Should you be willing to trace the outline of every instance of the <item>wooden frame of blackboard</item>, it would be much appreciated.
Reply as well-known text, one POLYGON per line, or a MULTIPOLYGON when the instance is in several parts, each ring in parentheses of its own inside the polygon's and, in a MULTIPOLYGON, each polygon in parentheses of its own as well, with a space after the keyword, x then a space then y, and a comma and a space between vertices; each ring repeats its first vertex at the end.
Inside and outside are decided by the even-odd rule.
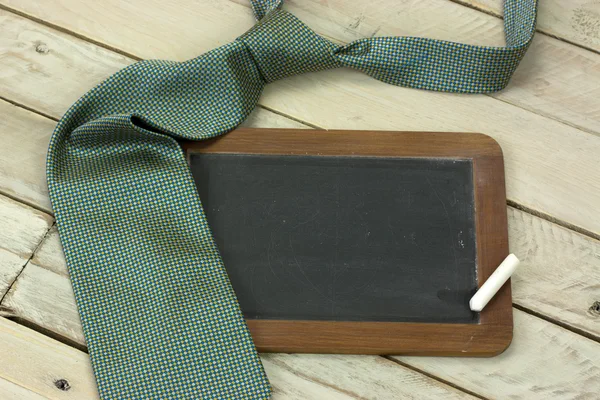
MULTIPOLYGON (((188 155, 195 152, 204 153, 290 155, 331 156, 351 155, 385 157, 469 159, 473 162, 478 287, 479 288, 508 254, 508 237, 503 155, 498 143, 486 135, 474 133, 454 133, 333 130, 327 131, 292 129, 263 129, 241 128, 220 137, 200 142, 185 142, 181 144, 188 155)), ((317 321, 246 319, 257 349, 262 352, 440 355, 451 356, 494 356, 505 350, 511 342, 513 329, 511 292, 509 280, 480 314, 479 322, 471 324, 437 323, 317 321)))

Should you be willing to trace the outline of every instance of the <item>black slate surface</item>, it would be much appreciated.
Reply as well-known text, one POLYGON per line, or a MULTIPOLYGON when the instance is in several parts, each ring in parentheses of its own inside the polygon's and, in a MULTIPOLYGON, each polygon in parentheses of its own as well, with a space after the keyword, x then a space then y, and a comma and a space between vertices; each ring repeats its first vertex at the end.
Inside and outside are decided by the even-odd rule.
POLYGON ((243 155, 193 153, 189 161, 205 212, 245 316, 249 318, 366 321, 392 321, 476 323, 479 316, 468 309, 468 301, 476 289, 476 258, 472 164, 471 160, 343 157, 243 155))

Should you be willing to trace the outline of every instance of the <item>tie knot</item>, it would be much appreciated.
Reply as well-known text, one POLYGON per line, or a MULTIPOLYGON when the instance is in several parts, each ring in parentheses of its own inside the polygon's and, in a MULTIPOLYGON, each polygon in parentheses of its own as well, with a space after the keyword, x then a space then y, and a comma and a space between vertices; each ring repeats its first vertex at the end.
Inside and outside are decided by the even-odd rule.
POLYGON ((237 39, 244 44, 252 55, 257 66, 266 82, 270 82, 290 76, 308 72, 340 67, 341 65, 333 55, 338 46, 315 33, 299 20, 291 14, 282 10, 273 10, 257 23, 253 28, 237 39))

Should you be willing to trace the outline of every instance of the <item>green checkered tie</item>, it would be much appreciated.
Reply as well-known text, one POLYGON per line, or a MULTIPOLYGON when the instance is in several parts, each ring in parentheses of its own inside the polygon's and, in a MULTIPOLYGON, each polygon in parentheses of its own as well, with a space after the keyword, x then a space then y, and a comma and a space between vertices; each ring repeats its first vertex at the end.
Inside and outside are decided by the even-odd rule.
POLYGON ((263 399, 269 397, 270 388, 213 239, 178 139, 201 140, 224 134, 239 125, 254 108, 265 84, 291 75, 339 67, 352 67, 390 84, 431 90, 470 93, 494 92, 505 87, 529 45, 535 29, 536 0, 505 0, 505 25, 507 48, 483 47, 412 37, 382 37, 362 39, 340 47, 316 34, 292 15, 279 9, 280 0, 254 0, 253 7, 259 22, 239 39, 186 62, 143 61, 127 67, 87 93, 72 106, 58 124, 49 147, 47 171, 49 189, 101 398, 108 399, 188 399, 263 399))

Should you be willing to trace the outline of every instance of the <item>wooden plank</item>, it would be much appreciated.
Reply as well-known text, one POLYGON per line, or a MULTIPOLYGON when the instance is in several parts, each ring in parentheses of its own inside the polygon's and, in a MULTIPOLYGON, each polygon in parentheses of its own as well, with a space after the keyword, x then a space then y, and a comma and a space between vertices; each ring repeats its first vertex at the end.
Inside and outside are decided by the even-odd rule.
MULTIPOLYGON (((83 6, 73 0, 69 2, 59 1, 45 3, 46 8, 23 1, 5 0, 8 6, 51 22, 83 35, 143 58, 172 58, 181 60, 193 57, 204 51, 233 39, 253 24, 247 0, 235 0, 239 4, 225 3, 198 6, 197 10, 184 8, 172 9, 170 5, 145 3, 144 12, 162 19, 159 28, 150 23, 131 29, 120 20, 133 10, 123 3, 111 5, 121 9, 117 14, 106 15, 95 13, 93 7, 83 6), (182 18, 191 16, 203 19, 203 25, 186 26, 182 18), (183 35, 190 46, 172 46, 169 38, 175 39, 183 35), (178 17, 169 22, 161 18, 168 13, 178 17), (110 24, 118 27, 108 32, 103 24, 110 24), (152 46, 137 46, 145 40, 151 40, 152 46), (75 23, 90 17, 94 19, 83 25, 75 23), (202 35, 194 32, 199 29, 203 30, 202 35), (220 22, 218 29, 214 26, 216 22, 220 22), (105 23, 98 24, 98 17, 105 23)), ((446 0, 426 0, 405 2, 387 1, 372 7, 361 1, 332 0, 327 2, 287 2, 286 7, 320 33, 337 41, 346 42, 367 36, 406 35, 428 37, 482 45, 504 45, 503 23, 500 19, 446 0)), ((590 82, 600 82, 600 55, 585 50, 544 35, 538 35, 514 77, 508 89, 492 96, 543 115, 595 132, 600 132, 600 107, 594 100, 600 96, 600 85, 590 85, 590 82)), ((54 51, 57 37, 44 38, 33 28, 30 35, 36 39, 32 45, 22 46, 17 52, 37 68, 32 71, 44 73, 45 68, 38 61, 48 58, 58 64, 65 64, 54 51), (40 46, 42 50, 36 54, 31 51, 40 46)), ((99 67, 88 67, 92 73, 75 76, 76 80, 87 80, 87 85, 103 78, 97 75, 99 67)), ((12 21, 6 21, 9 31, 20 32, 12 21)), ((112 59, 100 61, 99 66, 115 66, 112 59)), ((23 37, 7 34, 10 40, 22 41, 23 37)), ((136 19, 141 17, 136 9, 136 19)))
MULTIPOLYGON (((169 5, 146 3, 145 13, 159 18, 170 13, 179 17, 158 27, 148 23, 146 28, 131 30, 120 21, 130 11, 129 6, 113 5, 121 8, 118 15, 101 15, 104 25, 96 21, 97 16, 92 7, 78 5, 74 0, 49 2, 45 7, 34 6, 15 0, 5 0, 8 6, 51 22, 83 35, 143 58, 162 58, 187 59, 200 54, 197 49, 210 49, 209 40, 215 46, 225 43, 224 38, 231 40, 241 33, 239 24, 246 29, 253 24, 247 0, 235 0, 237 4, 203 5, 196 10, 183 7, 172 9, 169 5), (192 14, 203 19, 202 43, 195 43, 199 37, 194 31, 180 21, 184 12, 188 18, 192 14), (167 37, 182 37, 189 43, 194 43, 193 47, 173 46, 167 37), (84 26, 77 24, 64 13, 77 14, 76 21, 93 17, 94 21, 84 26), (139 47, 140 40, 152 40, 152 46, 139 47), (110 24, 119 27, 107 33, 104 24, 110 24), (222 23, 216 31, 209 31, 220 18, 222 23), (223 26, 228 26, 232 30, 224 31, 223 26)), ((318 32, 337 41, 346 42, 367 36, 405 35, 429 37, 482 45, 504 45, 503 23, 500 19, 447 0, 393 1, 379 2, 375 8, 361 1, 332 0, 325 3, 317 1, 305 2, 287 2, 285 7, 298 16, 318 32)), ((514 77, 509 89, 492 96, 543 115, 595 132, 600 132, 600 106, 594 101, 600 94, 600 87, 589 82, 600 82, 600 55, 581 49, 545 35, 538 35, 514 77)), ((589 17, 595 14, 583 6, 576 12, 589 17)))
MULTIPOLYGON (((398 36, 405 35, 429 37, 479 45, 504 46, 504 29, 502 20, 447 0, 427 0, 403 2, 393 1, 380 2, 376 7, 359 1, 333 0, 326 3, 315 1, 307 3, 291 2, 288 8, 317 31, 339 41, 346 42, 369 36, 398 36)), ((600 55, 545 35, 537 35, 506 90, 490 95, 493 97, 545 116, 556 119, 591 132, 600 132, 600 104, 597 100, 600 96, 600 55)), ((544 1, 540 7, 544 9, 544 1)))
POLYGON ((147 58, 163 58, 182 60, 197 56, 217 46, 226 44, 242 34, 255 23, 247 0, 213 2, 209 0, 202 0, 192 3, 184 1, 163 2, 159 0, 136 0, 125 3, 119 0, 107 0, 86 4, 73 0, 56 0, 43 2, 16 0, 1 0, 0 4, 5 7, 72 31, 82 36, 129 54, 147 58))
POLYGON ((9 288, 25 265, 28 259, 19 256, 11 252, 4 249, 0 249, 0 298, 6 294, 9 288))
MULTIPOLYGON (((511 250, 523 256, 523 263, 514 279, 515 302, 520 305, 548 315, 566 325, 571 325, 599 338, 598 316, 585 312, 587 302, 599 294, 597 285, 600 268, 600 244, 596 241, 515 209, 509 209, 509 223, 511 238, 511 250), (581 267, 581 281, 575 282, 566 277, 565 268, 572 269, 581 267), (588 254, 575 259, 570 266, 564 260, 582 251, 588 254)), ((507 353, 501 356, 503 368, 510 371, 513 365, 526 365, 529 370, 527 380, 512 378, 506 381, 500 367, 494 373, 489 370, 497 358, 478 361, 467 358, 459 369, 461 376, 449 375, 447 370, 433 371, 435 364, 444 365, 446 358, 410 358, 402 360, 480 394, 496 390, 494 397, 504 390, 522 397, 539 397, 547 393, 552 385, 566 385, 568 393, 574 393, 578 384, 585 390, 593 390, 595 383, 589 379, 589 373, 579 355, 586 352, 600 360, 600 344, 536 318, 516 311, 515 338, 507 353), (564 374, 568 382, 561 380, 555 370, 546 376, 547 360, 543 346, 557 359, 549 363, 552 368, 558 368, 558 363, 567 371, 576 371, 580 376, 574 373, 564 374), (470 379, 479 382, 475 387, 463 383, 470 379), (572 351, 577 357, 558 357, 572 351), (488 374, 480 374, 480 368, 487 368, 488 374), (515 381, 515 388, 504 388, 515 381), (418 360, 432 360, 424 365, 418 360), (542 388, 539 393, 534 392, 538 386, 542 388)), ((56 262, 60 249, 54 228, 2 303, 3 309, 8 313, 82 344, 83 338, 72 292, 63 261, 56 262)), ((313 379, 320 379, 324 382, 344 382, 348 377, 343 371, 354 368, 357 376, 372 370, 349 389, 359 397, 374 387, 388 389, 383 380, 388 370, 376 370, 365 361, 358 365, 349 365, 347 360, 341 356, 333 367, 326 358, 304 355, 293 363, 283 355, 270 355, 265 357, 275 363, 282 363, 313 379)), ((407 393, 418 388, 406 387, 407 393)))
POLYGON ((4 318, 0 318, 0 340, 2 344, 0 348, 0 357, 3 361, 0 365, 0 377, 21 386, 46 398, 57 399, 98 399, 98 396, 89 359, 86 353, 80 351, 56 341, 4 318), (69 390, 62 390, 57 387, 56 381, 65 380, 69 386, 69 390))
MULTIPOLYGON (((4 193, 20 201, 34 206, 52 214, 52 210, 47 190, 45 171, 46 156, 48 143, 56 122, 47 118, 0 100, 0 132, 3 138, 3 142, 0 148, 0 193, 4 193)), ((270 127, 303 129, 307 126, 266 110, 257 108, 242 125, 249 127, 270 127)))
MULTIPOLYGON (((514 298, 518 304, 567 323, 594 335, 598 335, 598 329, 594 324, 588 309, 598 296, 598 292, 588 286, 588 282, 593 282, 598 276, 598 261, 596 256, 600 251, 596 241, 517 211, 513 211, 510 226, 511 249, 522 258, 527 268, 521 268, 515 279, 519 279, 520 273, 524 274, 523 282, 535 282, 540 285, 540 290, 529 290, 529 285, 514 287, 514 298), (558 282, 570 282, 556 291, 549 289, 558 282), (525 275, 531 271, 533 276, 525 275)), ((45 188, 45 173, 42 167, 45 157, 46 139, 35 140, 33 147, 29 146, 30 141, 19 141, 18 139, 29 132, 35 132, 36 124, 22 124, 20 129, 7 131, 3 136, 8 139, 9 146, 0 148, 1 155, 0 160, 0 177, 24 182, 21 186, 35 186, 45 188), (37 165, 34 169, 24 168, 21 172, 17 166, 10 170, 12 163, 2 164, 7 159, 26 159, 35 153, 38 158, 37 165), (1 175, 5 171, 9 171, 8 175, 1 175)), ((302 125, 263 110, 257 110, 248 122, 249 126, 266 126, 297 127, 302 125)), ((0 109, 5 106, 4 120, 26 121, 30 119, 35 121, 40 118, 27 111, 0 102, 0 109)), ((5 274, 3 281, 5 288, 23 264, 21 259, 13 255, 4 255, 5 267, 1 270, 5 274)), ((66 267, 58 266, 62 261, 62 254, 53 250, 47 252, 46 257, 56 254, 53 259, 42 262, 48 269, 56 265, 56 271, 62 271, 66 275, 66 267)), ((57 235, 50 235, 39 250, 38 255, 44 254, 49 242, 55 241, 54 247, 59 245, 57 235)), ((33 203, 37 199, 45 200, 45 189, 32 198, 33 203)), ((39 263, 41 258, 36 256, 33 261, 39 263)), ((51 134, 48 128, 47 135, 51 134)))
POLYGON ((600 300, 600 241, 584 236, 521 211, 508 207, 509 222, 509 249, 520 257, 521 264, 512 278, 513 303, 560 322, 600 340, 600 313, 592 311, 594 303, 600 300))
POLYGON ((52 223, 52 217, 46 214, 8 198, 0 195, 0 248, 11 252, 23 258, 29 258, 49 228, 52 223))
POLYGON ((475 397, 440 383, 419 373, 378 356, 319 355, 307 354, 260 354, 268 376, 273 386, 273 399, 283 398, 288 399, 332 399, 337 398, 370 399, 412 398, 418 393, 420 399, 475 399, 475 397), (336 392, 330 393, 311 390, 315 383, 323 388, 335 388, 336 392), (278 382, 284 374, 294 381, 278 382), (300 380, 312 385, 304 387, 295 382, 300 380))
POLYGON ((600 204, 600 176, 596 154, 587 151, 600 146, 600 138, 486 96, 459 96, 440 93, 426 93, 395 87, 374 81, 363 74, 347 70, 339 70, 306 75, 278 82, 267 86, 262 101, 271 108, 329 129, 415 130, 483 132, 497 140, 504 151, 507 185, 507 196, 510 200, 598 234, 600 233, 600 216, 595 210, 595 204, 600 204))
POLYGON ((341 391, 306 379, 293 373, 290 370, 282 368, 268 360, 263 360, 263 365, 272 386, 273 393, 271 397, 274 399, 309 399, 324 398, 338 400, 347 400, 356 398, 341 391))
POLYGON ((0 133, 3 139, 2 147, 0 149, 0 191, 22 202, 33 205, 49 213, 52 211, 48 196, 45 175, 45 159, 50 136, 56 124, 54 121, 0 100, 0 133))
POLYGON ((448 386, 437 384, 429 380, 423 380, 423 375, 405 368, 402 374, 398 374, 398 366, 382 357, 351 355, 286 354, 279 354, 274 353, 261 355, 263 363, 267 362, 289 370, 295 374, 326 385, 338 386, 344 388, 356 399, 448 399, 465 398, 474 399, 475 397, 456 390, 450 390, 448 386))
MULTIPOLYGON (((540 0, 537 28, 540 31, 593 50, 600 51, 600 3, 596 0, 540 0)), ((450 0, 456 1, 498 16, 503 15, 503 0, 450 0)))
MULTIPOLYGON (((597 155, 600 151, 600 138, 486 96, 461 96, 404 89, 380 83, 362 74, 347 70, 335 70, 289 79, 269 85, 263 97, 263 104, 280 112, 325 128, 452 131, 479 131, 490 135, 499 141, 504 150, 506 160, 508 197, 513 201, 596 233, 600 233, 600 218, 594 207, 600 203, 600 177, 597 166, 597 155)), ((12 56, 0 59, 3 75, 14 77, 9 80, 0 80, 0 89, 11 87, 20 102, 28 105, 31 99, 46 113, 57 116, 79 95, 89 88, 101 74, 93 68, 103 68, 106 77, 121 64, 110 62, 116 55, 88 43, 3 11, 5 27, 0 33, 8 37, 12 56), (34 43, 46 43, 48 51, 45 58, 35 51, 34 43), (44 72, 15 78, 29 68, 44 72), (83 78, 89 69, 91 78, 87 81, 83 78), (22 31, 33 32, 30 40, 22 31), (43 95, 33 95, 40 87, 43 95), (110 60, 105 62, 97 61, 105 56, 110 60)), ((212 45, 207 36, 203 45, 195 38, 188 41, 186 46, 172 46, 170 41, 168 47, 199 53, 212 45)), ((229 21, 225 15, 207 5, 205 15, 197 15, 196 27, 206 18, 221 18, 229 21)), ((232 20, 247 12, 246 7, 230 9, 229 5, 223 7, 232 12, 232 20)), ((78 3, 64 13, 85 12, 78 3)), ((163 36, 152 43, 157 46, 168 33, 162 31, 163 36)), ((152 6, 142 8, 147 12, 158 12, 152 6)), ((236 27, 232 27, 230 35, 234 36, 236 27)))
POLYGON ((72 289, 71 283, 66 272, 60 275, 54 273, 30 262, 14 284, 2 303, 0 311, 0 316, 11 317, 17 317, 65 337, 79 344, 85 344, 83 332, 72 289))
POLYGON ((4 296, 8 289, 27 262, 38 245, 52 224, 51 216, 19 203, 4 196, 0 195, 0 299, 4 296))
POLYGON ((6 399, 17 400, 43 400, 47 398, 23 387, 13 383, 7 380, 0 378, 0 398, 6 399))
POLYGON ((393 357, 397 360, 486 397, 490 398, 541 399, 597 399, 600 388, 600 344, 520 311, 514 310, 515 334, 511 345, 506 352, 497 357, 485 359, 469 358, 445 358, 393 357))
MULTIPOLYGON (((338 399, 374 398, 378 396, 389 398, 402 393, 411 394, 417 390, 426 398, 439 398, 460 399, 473 397, 411 370, 379 357, 347 357, 341 356, 323 357, 317 361, 308 356, 297 356, 292 359, 271 355, 262 357, 266 372, 273 386, 273 399, 314 399, 319 398, 338 399), (360 378, 356 382, 348 378, 347 373, 352 370, 361 371, 360 378), (320 371, 324 373, 320 380, 316 373, 320 371), (371 393, 364 397, 362 393, 371 393)), ((45 398, 60 399, 93 399, 98 398, 88 354, 68 346, 8 320, 0 317, 0 341, 4 344, 0 349, 0 394, 9 390, 16 393, 37 393, 45 398), (56 386, 59 380, 67 381, 69 390, 61 390, 56 386), (23 390, 13 387, 20 386, 23 390)), ((32 395, 23 399, 38 399, 32 395)))
MULTIPOLYGON (((600 289, 597 284, 600 280, 600 242, 518 210, 508 207, 510 251, 518 254, 522 262, 513 279, 513 302, 525 308, 530 309, 600 340, 599 315, 589 309, 600 297, 600 289)), ((52 330, 79 343, 83 343, 83 336, 56 228, 53 227, 29 264, 2 303, 3 308, 8 315, 18 316, 36 324, 52 330)))
POLYGON ((113 73, 134 61, 119 54, 102 49, 97 46, 82 40, 77 40, 74 47, 69 43, 68 36, 0 9, 0 24, 3 28, 0 32, 0 42, 4 47, 3 56, 0 60, 0 92, 3 98, 25 105, 42 113, 58 119, 79 97, 113 73), (73 51, 78 57, 72 56, 73 51))

